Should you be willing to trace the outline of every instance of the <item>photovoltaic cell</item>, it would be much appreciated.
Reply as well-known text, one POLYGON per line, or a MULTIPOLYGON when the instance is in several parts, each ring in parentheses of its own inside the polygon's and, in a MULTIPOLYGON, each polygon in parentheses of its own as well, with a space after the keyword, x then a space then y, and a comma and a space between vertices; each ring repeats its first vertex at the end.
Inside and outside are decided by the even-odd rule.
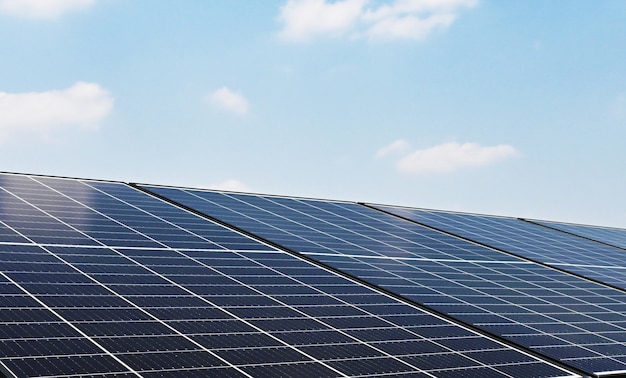
MULTIPOLYGON (((18 269, 14 266, 6 270, 4 265, 0 277, 0 360, 6 369, 18 376, 56 375, 63 376, 75 376, 79 374, 116 374, 130 371, 69 324, 35 297, 31 295, 21 286, 11 279, 12 272, 27 269, 35 275, 39 272, 48 270, 42 262, 35 263, 28 261, 23 269, 18 269)), ((11 260, 18 261, 21 254, 33 255, 39 251, 36 246, 10 246, 2 245, 3 256, 10 252, 16 256, 11 260)))
POLYGON ((620 234, 626 242, 626 230, 600 228, 544 222, 547 227, 514 218, 436 211, 386 206, 378 206, 380 209, 460 236, 481 243, 590 278, 622 288, 626 290, 626 254, 624 250, 565 233, 569 232, 590 238, 604 239, 619 243, 620 234))
POLYGON ((527 347, 587 371, 599 374, 626 372, 626 351, 624 347, 626 324, 626 293, 600 285, 404 220, 358 204, 339 202, 298 199, 147 186, 152 191, 295 251, 300 252, 343 271, 527 347))
POLYGON ((573 376, 572 373, 341 276, 166 203, 123 184, 2 174, 0 178, 0 196, 18 210, 2 213, 0 223, 11 237, 0 242, 0 365, 7 375, 59 377, 97 376, 110 377, 203 377, 302 376, 328 377, 343 376, 441 376, 445 374, 469 376, 573 376))
POLYGON ((528 220, 531 222, 536 223, 562 231, 577 235, 611 245, 624 249, 626 249, 626 229, 605 227, 604 227, 556 222, 535 220, 528 220))

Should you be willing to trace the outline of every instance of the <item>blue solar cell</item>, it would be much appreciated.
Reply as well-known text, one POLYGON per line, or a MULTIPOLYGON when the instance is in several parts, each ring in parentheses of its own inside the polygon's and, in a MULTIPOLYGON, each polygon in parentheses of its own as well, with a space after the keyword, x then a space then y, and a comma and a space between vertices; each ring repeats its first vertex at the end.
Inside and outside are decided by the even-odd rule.
MULTIPOLYGON (((0 191, 14 207, 25 211, 1 215, 0 222, 30 245, 0 244, 0 287, 8 299, 0 309, 0 343, 22 343, 24 352, 0 358, 8 370, 20 376, 43 375, 47 376, 110 373, 104 376, 127 376, 135 372, 145 377, 275 375, 344 376, 357 372, 372 375, 380 373, 421 373, 420 369, 369 343, 370 332, 403 332, 398 342, 420 341, 435 345, 444 337, 424 338, 419 325, 442 329, 461 328, 439 318, 188 212, 122 184, 0 174, 0 191), (341 352, 341 356, 322 350, 330 346, 341 352), (31 353, 47 354, 41 363, 31 353), (415 323, 408 327, 402 326, 411 315, 415 323), (394 311, 382 311, 385 305, 392 306, 394 311), (52 342, 45 339, 60 332, 52 342), (76 343, 58 341, 82 340, 76 343), (388 315, 404 315, 398 319, 388 315)), ((524 355, 495 341, 470 332, 477 347, 493 351, 506 350, 524 355)), ((545 376, 563 376, 571 373, 535 358, 535 363, 547 366, 545 376)), ((441 354, 458 355, 457 351, 441 345, 441 354)), ((474 368, 486 367, 480 361, 472 360, 474 368)))
MULTIPOLYGON (((332 330, 321 330, 314 332, 305 333, 297 331, 286 331, 276 333, 276 337, 286 342, 291 345, 318 345, 323 344, 327 345, 329 344, 352 343, 355 341, 350 337, 345 333, 332 330)), ((424 341, 430 344, 433 344, 429 341, 424 341)), ((407 337, 412 338, 408 334, 407 337)))
MULTIPOLYGON (((591 351, 585 343, 577 344, 560 337, 561 332, 601 335, 606 345, 622 345, 615 335, 626 332, 626 315, 615 308, 606 307, 626 304, 621 292, 449 235, 360 205, 350 203, 224 193, 196 190, 147 187, 157 193, 228 223, 392 291, 479 327, 535 349, 556 345, 572 347, 572 355, 554 357, 590 372, 598 373, 616 370, 616 365, 623 364, 621 352, 608 348, 606 354, 600 355, 591 351), (570 324, 570 317, 580 315, 590 318, 590 323, 570 324), (587 352, 587 358, 581 359, 577 354, 587 352), (514 329, 517 334, 505 333, 514 329)), ((546 348, 541 351, 548 356, 551 349, 546 348)))
MULTIPOLYGON (((220 356, 233 363, 239 365, 248 365, 253 364, 258 365, 282 363, 293 362, 300 362, 311 361, 308 357, 297 350, 287 347, 281 346, 279 347, 269 347, 249 349, 243 348, 236 348, 224 350, 220 350, 216 352, 220 356)), ((306 352, 305 348, 301 348, 298 350, 306 352)))
POLYGON ((305 376, 325 378, 345 376, 344 374, 336 370, 331 370, 331 368, 319 364, 309 363, 293 363, 295 364, 275 365, 257 365, 243 368, 244 371, 254 377, 264 378, 283 377, 292 377, 305 376))
POLYGON ((562 231, 577 235, 621 248, 626 250, 626 229, 594 226, 556 222, 533 220, 531 222, 536 223, 562 231))
MULTIPOLYGON (((266 334, 259 332, 252 333, 206 334, 192 336, 194 340, 198 342, 204 346, 213 350, 222 349, 236 349, 244 345, 251 347, 276 347, 283 346, 284 344, 266 334)), ((326 344, 328 341, 324 341, 326 344)))
MULTIPOLYGON (((415 369, 410 366, 416 366, 417 364, 413 362, 406 362, 400 359, 392 358, 368 358, 370 359, 345 360, 339 360, 331 361, 330 364, 351 376, 372 375, 396 374, 415 371, 415 369)), ((419 368, 423 370, 433 370, 426 368, 419 368)))
POLYGON ((19 358, 3 359, 3 362, 10 371, 21 377, 49 376, 50 377, 59 376, 76 377, 82 375, 84 376, 89 375, 96 376, 103 373, 113 372, 122 373, 129 372, 121 364, 109 356, 105 355, 75 356, 58 356, 46 358, 19 358))
MULTIPOLYGON (((157 239, 161 243, 176 248, 201 248, 206 249, 214 247, 218 249, 259 250, 266 250, 270 248, 218 225, 207 222, 203 219, 187 212, 183 211, 126 186, 107 183, 92 182, 88 184, 104 195, 112 196, 137 210, 133 212, 130 226, 136 230, 157 239), (155 224, 154 216, 164 221, 155 224)), ((118 211, 103 209, 106 214, 116 219, 122 218, 125 213, 118 211)))
POLYGON ((25 238, 1 223, 0 224, 0 242, 9 243, 28 243, 29 241, 25 238))
POLYGON ((626 246, 626 230, 605 228, 540 221, 530 222, 512 218, 417 209, 376 205, 380 209, 460 236, 478 242, 530 259, 551 265, 571 272, 626 289, 626 255, 622 249, 613 247, 572 235, 576 234, 620 247, 626 246))
MULTIPOLYGON (((29 302, 17 301, 3 296, 0 306, 0 360, 9 370, 18 376, 29 376, 46 374, 70 376, 74 374, 92 374, 129 371, 125 367, 110 356, 106 355, 102 349, 79 333, 68 324, 60 322, 60 318, 47 308, 29 296, 20 298, 29 302), (65 357, 72 354, 71 358, 65 357), (83 364, 92 364, 87 366, 83 364)), ((5 280, 3 286, 9 286, 5 280)))

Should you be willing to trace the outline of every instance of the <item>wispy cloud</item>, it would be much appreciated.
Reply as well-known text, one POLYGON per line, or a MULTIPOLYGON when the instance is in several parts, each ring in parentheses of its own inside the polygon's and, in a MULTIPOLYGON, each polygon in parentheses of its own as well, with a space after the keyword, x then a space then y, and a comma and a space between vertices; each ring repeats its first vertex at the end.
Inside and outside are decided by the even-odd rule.
POLYGON ((338 36, 344 34, 353 28, 361 15, 367 0, 346 0, 330 3, 323 0, 288 0, 286 4, 280 10, 279 20, 285 25, 280 35, 283 39, 296 42, 307 41, 318 35, 333 35, 338 36))
POLYGON ((409 152, 410 143, 403 139, 399 139, 381 148, 376 152, 375 157, 380 158, 392 156, 396 156, 395 167, 397 171, 407 174, 443 174, 466 168, 485 166, 519 154, 513 146, 503 144, 492 146, 484 146, 474 143, 446 143, 427 148, 409 152))
POLYGON ((235 92, 224 86, 211 93, 208 97, 208 101, 213 105, 219 108, 236 114, 243 115, 247 114, 249 106, 248 101, 241 93, 235 92))
POLYGON ((282 39, 293 42, 303 42, 308 41, 318 36, 328 36, 357 38, 364 37, 371 39, 403 39, 420 40, 425 38, 434 31, 448 28, 455 20, 462 9, 474 7, 478 0, 390 0, 378 6, 370 6, 370 0, 344 0, 332 2, 325 0, 288 0, 286 4, 281 7, 278 19, 284 26, 279 35, 282 39))
POLYGON ((208 185, 208 188, 219 190, 230 191, 245 192, 249 192, 251 191, 249 187, 240 181, 235 179, 231 179, 218 183, 208 185))
POLYGON ((93 83, 78 82, 64 90, 21 93, 10 93, 0 92, 0 136, 5 138, 12 134, 20 132, 32 132, 46 135, 56 130, 69 128, 90 129, 96 129, 99 123, 113 108, 114 100, 108 92, 97 84, 93 83))
POLYGON ((390 144, 383 147, 378 150, 375 155, 376 158, 382 158, 390 155, 401 154, 405 152, 409 149, 410 143, 403 139, 398 139, 390 144))
POLYGON ((507 144, 503 144, 492 146, 484 146, 474 143, 458 143, 454 142, 441 144, 430 148, 417 150, 403 157, 395 163, 398 171, 409 174, 447 173, 464 168, 485 166, 518 154, 517 150, 513 147, 507 144))
POLYGON ((0 0, 0 12, 12 16, 31 19, 55 19, 60 17, 69 12, 87 8, 95 4, 97 0, 0 0))

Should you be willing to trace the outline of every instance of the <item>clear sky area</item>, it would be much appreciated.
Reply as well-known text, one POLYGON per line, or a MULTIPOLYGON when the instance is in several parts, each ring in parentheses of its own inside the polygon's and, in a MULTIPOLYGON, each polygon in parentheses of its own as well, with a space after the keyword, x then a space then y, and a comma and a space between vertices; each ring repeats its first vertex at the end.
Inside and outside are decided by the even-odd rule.
POLYGON ((626 227, 626 0, 589 0, 510 1, 492 0, 183 0, 0 0, 0 171, 28 173, 222 189, 378 203, 626 227))

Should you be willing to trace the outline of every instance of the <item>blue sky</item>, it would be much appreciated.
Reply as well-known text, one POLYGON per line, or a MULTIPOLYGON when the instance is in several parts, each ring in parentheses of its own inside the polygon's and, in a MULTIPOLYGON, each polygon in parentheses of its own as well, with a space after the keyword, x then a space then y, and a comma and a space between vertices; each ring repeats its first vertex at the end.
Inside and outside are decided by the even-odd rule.
POLYGON ((340 199, 626 227, 626 21, 626 2, 565 0, 508 2, 484 0, 229 0, 189 0, 177 2, 157 0, 0 0, 0 170, 6 171, 187 186, 219 188, 321 198, 340 199))

